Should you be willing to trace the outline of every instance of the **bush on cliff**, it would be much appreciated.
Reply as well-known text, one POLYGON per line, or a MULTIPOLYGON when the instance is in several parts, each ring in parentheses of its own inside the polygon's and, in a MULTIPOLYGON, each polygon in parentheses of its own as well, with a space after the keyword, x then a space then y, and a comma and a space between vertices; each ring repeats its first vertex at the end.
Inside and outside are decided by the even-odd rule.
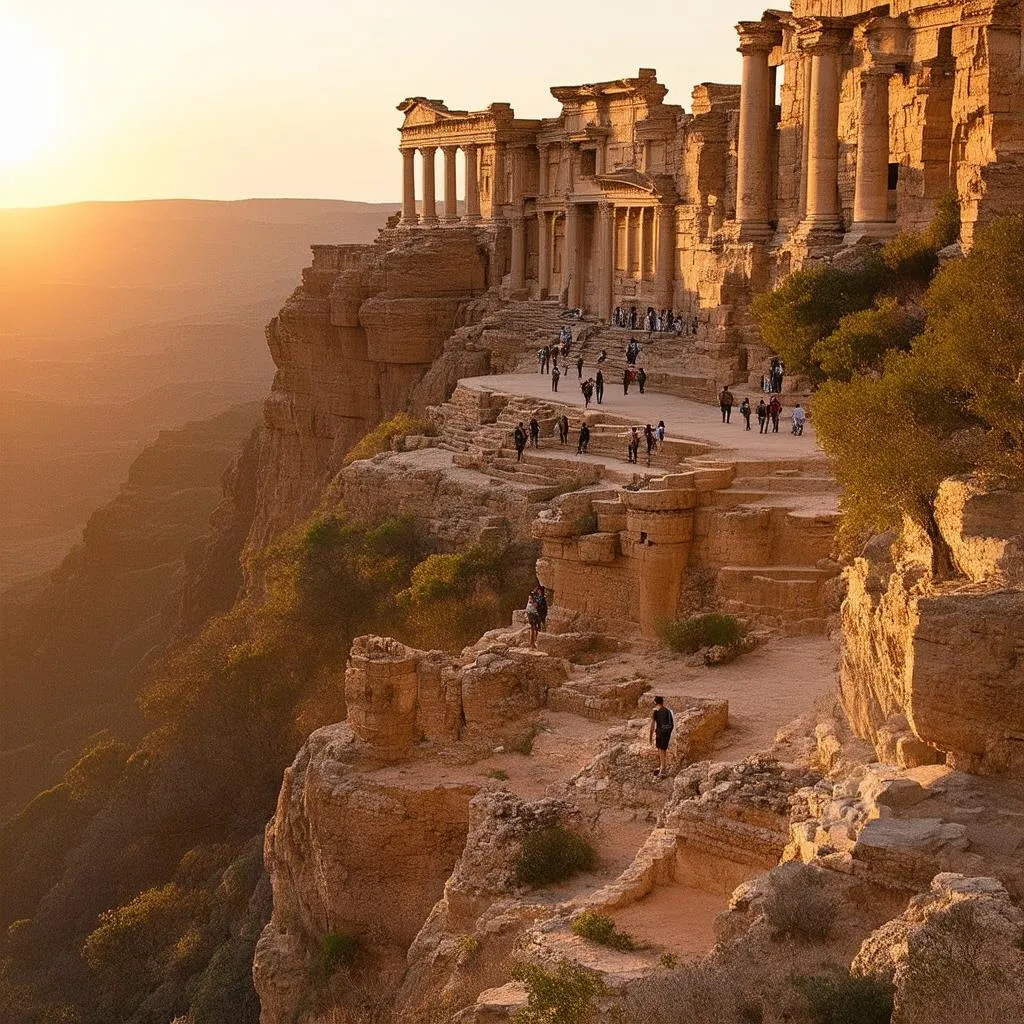
POLYGON ((428 423, 403 412, 380 424, 361 438, 344 457, 343 464, 347 466, 356 461, 364 460, 391 449, 394 439, 411 435, 433 434, 434 431, 428 423))
POLYGON ((605 985, 597 974, 563 958, 551 971, 539 965, 522 962, 514 966, 512 973, 513 980, 524 982, 528 996, 527 1006, 517 1012, 513 1018, 513 1024, 582 1024, 592 1019, 594 1011, 594 1000, 606 992, 605 985))
POLYGON ((539 886, 560 882, 578 872, 592 870, 597 864, 596 852, 587 840, 576 833, 561 826, 557 825, 532 831, 523 839, 515 864, 517 880, 522 884, 539 886))

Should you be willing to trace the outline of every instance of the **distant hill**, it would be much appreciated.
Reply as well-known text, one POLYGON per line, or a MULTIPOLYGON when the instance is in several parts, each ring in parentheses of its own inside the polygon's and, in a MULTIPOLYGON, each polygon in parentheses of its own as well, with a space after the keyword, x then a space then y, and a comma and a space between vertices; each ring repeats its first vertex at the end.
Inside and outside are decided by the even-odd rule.
MULTIPOLYGON (((0 676, 4 681, 4 712, 0 719, 0 819, 62 774, 84 740, 99 729, 129 729, 135 713, 130 687, 131 674, 142 657, 167 640, 178 623, 178 611, 191 546, 208 531, 210 514, 222 497, 221 478, 259 419, 260 404, 251 402, 162 434, 134 459, 118 495, 90 515, 82 540, 52 573, 0 591, 0 676)), ((233 587, 230 572, 226 573, 226 599, 229 604, 241 578, 236 564, 233 587)))
POLYGON ((0 586, 52 567, 75 542, 89 512, 114 494, 132 459, 160 431, 266 395, 274 371, 262 330, 289 294, 314 242, 370 242, 394 206, 323 200, 251 200, 232 202, 172 200, 126 203, 89 203, 38 209, 0 210, 0 586))

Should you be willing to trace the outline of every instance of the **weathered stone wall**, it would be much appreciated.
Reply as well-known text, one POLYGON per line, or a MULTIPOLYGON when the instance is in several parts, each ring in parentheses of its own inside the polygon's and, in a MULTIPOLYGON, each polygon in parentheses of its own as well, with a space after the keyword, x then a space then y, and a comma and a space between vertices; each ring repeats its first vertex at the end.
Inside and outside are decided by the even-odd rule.
POLYGON ((278 371, 266 405, 255 519, 247 548, 254 552, 313 508, 326 481, 340 468, 342 456, 368 429, 408 406, 413 392, 452 333, 472 315, 473 299, 487 291, 489 256, 487 236, 468 228, 437 233, 387 234, 373 246, 315 246, 313 265, 304 272, 303 282, 267 328, 267 339, 278 371))
POLYGON ((930 555, 926 539, 908 530, 900 541, 882 537, 846 571, 849 592, 843 607, 843 646, 840 680, 844 706, 856 734, 873 742, 881 759, 911 765, 942 759, 965 771, 1024 773, 1024 675, 1019 649, 1024 631, 1024 601, 1020 527, 1024 513, 1024 496, 1017 490, 986 492, 971 480, 954 479, 942 485, 936 519, 963 576, 940 584, 929 575, 930 555))

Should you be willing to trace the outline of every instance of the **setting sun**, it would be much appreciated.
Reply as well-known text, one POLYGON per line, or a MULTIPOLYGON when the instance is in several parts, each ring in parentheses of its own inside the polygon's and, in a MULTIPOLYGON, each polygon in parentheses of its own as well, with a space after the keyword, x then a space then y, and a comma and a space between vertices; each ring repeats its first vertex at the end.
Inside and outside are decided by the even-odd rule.
POLYGON ((0 166, 17 164, 34 156, 54 140, 57 131, 59 110, 58 68, 54 55, 41 38, 15 22, 0 21, 0 166))

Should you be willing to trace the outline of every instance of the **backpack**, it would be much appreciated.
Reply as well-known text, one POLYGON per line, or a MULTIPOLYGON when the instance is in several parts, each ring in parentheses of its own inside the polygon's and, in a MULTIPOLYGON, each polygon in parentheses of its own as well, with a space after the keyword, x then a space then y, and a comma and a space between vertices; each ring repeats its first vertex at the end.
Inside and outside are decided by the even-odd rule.
POLYGON ((674 728, 674 717, 671 711, 665 707, 658 707, 653 712, 653 718, 658 732, 671 732, 674 728))

